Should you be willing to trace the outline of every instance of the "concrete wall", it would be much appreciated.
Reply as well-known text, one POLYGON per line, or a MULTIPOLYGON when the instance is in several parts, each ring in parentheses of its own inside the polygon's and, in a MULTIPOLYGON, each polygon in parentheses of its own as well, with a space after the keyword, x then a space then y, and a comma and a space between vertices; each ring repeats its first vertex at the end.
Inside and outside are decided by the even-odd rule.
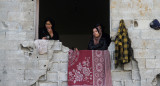
MULTIPOLYGON (((0 0, 0 46, 1 44, 0 51, 0 86, 67 86, 67 70, 68 52, 69 48, 63 46, 61 42, 57 41, 48 41, 48 53, 43 55, 39 55, 34 44, 35 32, 35 28, 36 0, 0 0)), ((120 19, 124 19, 128 30, 129 36, 132 42, 132 47, 134 50, 134 56, 133 60, 129 63, 115 69, 114 66, 114 43, 111 44, 109 48, 111 54, 112 70, 112 74, 113 86, 158 86, 160 83, 159 72, 160 74, 160 57, 159 59, 160 45, 159 46, 160 39, 159 30, 154 30, 149 27, 149 23, 155 18, 160 19, 160 9, 159 0, 110 0, 111 14, 111 35, 113 40, 118 29, 120 19)))
MULTIPOLYGON (((113 81, 114 86, 158 86, 160 85, 156 85, 159 78, 156 76, 160 73, 159 64, 160 66, 159 59, 160 55, 159 53, 160 49, 159 43, 160 45, 160 31, 158 30, 154 30, 149 27, 149 23, 154 19, 160 19, 160 4, 159 6, 160 0, 111 0, 111 6, 110 4, 111 10, 111 35, 114 40, 114 38, 118 29, 120 19, 124 19, 125 21, 126 26, 128 29, 128 33, 130 38, 132 42, 132 47, 134 51, 134 59, 136 60, 132 60, 131 63, 127 64, 122 67, 122 70, 118 69, 112 71, 112 75, 113 81)), ((114 51, 114 48, 111 48, 110 51, 114 51)), ((112 47, 114 47, 114 43, 113 42, 112 47)))

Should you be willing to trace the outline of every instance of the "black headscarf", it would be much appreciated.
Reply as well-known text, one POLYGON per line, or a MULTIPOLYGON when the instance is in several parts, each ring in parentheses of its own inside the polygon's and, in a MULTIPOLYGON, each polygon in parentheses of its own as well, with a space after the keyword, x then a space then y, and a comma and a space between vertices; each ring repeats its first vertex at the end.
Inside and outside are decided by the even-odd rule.
POLYGON ((49 21, 52 25, 52 30, 55 31, 55 22, 51 17, 47 17, 44 22, 44 29, 47 30, 46 26, 45 26, 47 21, 49 21))

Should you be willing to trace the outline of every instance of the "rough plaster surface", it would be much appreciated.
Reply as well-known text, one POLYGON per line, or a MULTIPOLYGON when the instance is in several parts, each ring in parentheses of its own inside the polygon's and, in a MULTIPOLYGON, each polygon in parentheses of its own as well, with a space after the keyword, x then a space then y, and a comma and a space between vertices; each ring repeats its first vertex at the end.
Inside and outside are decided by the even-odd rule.
MULTIPOLYGON (((62 45, 62 43, 58 41, 49 41, 48 46, 48 53, 43 55, 38 54, 34 44, 35 32, 35 28, 36 0, 0 0, 0 46, 1 44, 0 51, 0 86, 67 86, 67 74, 68 48, 62 45)), ((124 19, 126 26, 128 29, 129 36, 132 42, 132 47, 134 51, 134 56, 131 62, 115 69, 114 66, 114 42, 111 43, 109 50, 111 55, 112 69, 112 76, 113 86, 160 86, 160 79, 159 75, 160 71, 160 62, 159 64, 160 58, 160 39, 159 30, 154 30, 149 27, 149 23, 155 18, 160 20, 160 0, 110 0, 110 14, 111 25, 110 32, 113 42, 118 29, 120 19, 124 19)))

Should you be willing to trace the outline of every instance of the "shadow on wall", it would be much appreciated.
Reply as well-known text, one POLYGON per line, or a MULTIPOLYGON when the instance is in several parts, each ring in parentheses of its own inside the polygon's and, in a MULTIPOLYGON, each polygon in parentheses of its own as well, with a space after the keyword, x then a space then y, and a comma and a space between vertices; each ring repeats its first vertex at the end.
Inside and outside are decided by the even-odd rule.
POLYGON ((160 86, 160 75, 159 73, 156 77, 157 78, 154 78, 153 82, 152 80, 152 85, 155 86, 160 86))

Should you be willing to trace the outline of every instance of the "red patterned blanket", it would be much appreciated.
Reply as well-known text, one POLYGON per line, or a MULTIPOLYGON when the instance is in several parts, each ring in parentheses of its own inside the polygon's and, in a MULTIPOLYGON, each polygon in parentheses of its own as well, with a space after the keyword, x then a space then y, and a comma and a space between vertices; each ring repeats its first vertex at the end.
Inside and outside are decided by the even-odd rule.
POLYGON ((68 86, 112 86, 111 75, 110 55, 108 50, 100 51, 102 50, 84 50, 76 51, 70 50, 69 53, 68 71, 68 86))

